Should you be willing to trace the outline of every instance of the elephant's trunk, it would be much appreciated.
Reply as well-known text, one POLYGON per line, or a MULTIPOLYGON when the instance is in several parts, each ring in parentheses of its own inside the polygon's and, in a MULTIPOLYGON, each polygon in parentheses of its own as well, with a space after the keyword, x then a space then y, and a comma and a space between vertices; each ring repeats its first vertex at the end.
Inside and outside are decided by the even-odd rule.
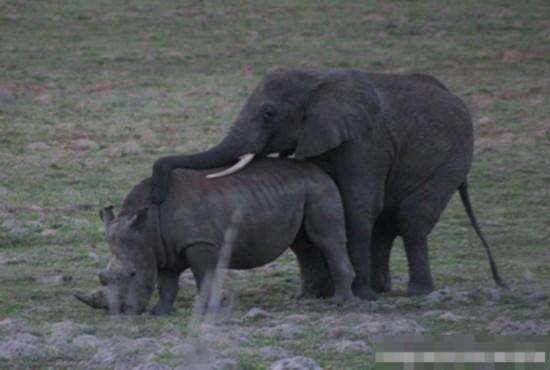
POLYGON ((168 191, 168 183, 169 175, 172 170, 177 168, 196 169, 208 169, 220 167, 228 165, 241 156, 251 153, 260 153, 265 144, 265 139, 253 141, 249 139, 242 129, 233 127, 228 135, 217 145, 201 153, 190 155, 182 155, 170 156, 162 158, 155 163, 153 167, 153 183, 151 197, 152 203, 159 204, 163 202, 168 191))
POLYGON ((169 164, 173 168, 200 169, 204 169, 220 167, 227 165, 241 156, 248 153, 256 152, 259 148, 253 148, 248 141, 242 140, 246 137, 235 132, 230 132, 219 144, 201 153, 189 155, 179 155, 162 158, 162 162, 169 164))
POLYGON ((78 292, 74 294, 74 297, 85 304, 93 308, 98 309, 108 309, 109 307, 107 300, 105 296, 105 292, 102 288, 91 293, 85 294, 87 293, 80 293, 78 292))

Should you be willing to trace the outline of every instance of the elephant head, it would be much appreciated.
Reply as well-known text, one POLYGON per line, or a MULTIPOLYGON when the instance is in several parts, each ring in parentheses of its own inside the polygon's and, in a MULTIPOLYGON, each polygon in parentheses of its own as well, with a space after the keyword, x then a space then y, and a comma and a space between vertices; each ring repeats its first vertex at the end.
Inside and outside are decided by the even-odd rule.
POLYGON ((75 297, 84 303, 94 308, 109 310, 111 313, 138 314, 143 312, 153 292, 157 277, 157 268, 156 257, 153 246, 156 241, 152 238, 152 234, 147 221, 147 208, 142 209, 135 215, 115 218, 112 211, 112 207, 107 207, 100 212, 100 216, 104 223, 106 229, 107 239, 111 255, 107 268, 99 273, 99 279, 102 287, 90 294, 76 293, 75 297))
POLYGON ((240 149, 228 155, 242 158, 239 162, 227 170, 209 177, 214 177, 232 173, 241 168, 255 156, 281 152, 288 154, 295 153, 296 159, 305 159, 315 157, 336 148, 345 142, 359 137, 368 131, 368 120, 373 119, 379 110, 379 101, 377 93, 370 84, 365 84, 364 78, 352 72, 336 70, 323 74, 316 71, 279 69, 268 73, 247 99, 231 129, 226 140, 232 140, 232 147, 240 149))
POLYGON ((336 148, 345 142, 366 135, 374 118, 379 110, 379 96, 374 88, 359 71, 349 70, 333 70, 326 73, 311 70, 289 69, 277 69, 267 74, 249 96, 225 138, 217 145, 203 153, 165 157, 156 162, 153 171, 154 185, 152 195, 154 204, 162 201, 167 191, 168 175, 173 168, 199 169, 220 167, 240 159, 236 164, 227 170, 210 176, 213 177, 230 174, 243 167, 255 156, 263 156, 274 153, 281 152, 287 155, 294 153, 296 158, 300 160, 316 157, 336 148))

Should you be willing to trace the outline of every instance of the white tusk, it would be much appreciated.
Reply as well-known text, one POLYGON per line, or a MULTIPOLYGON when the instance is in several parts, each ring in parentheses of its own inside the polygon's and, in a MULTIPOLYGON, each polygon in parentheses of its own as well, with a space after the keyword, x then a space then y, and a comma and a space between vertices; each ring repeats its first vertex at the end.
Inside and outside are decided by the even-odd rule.
POLYGON ((210 178, 208 179, 223 177, 234 173, 237 172, 243 168, 250 163, 253 159, 255 155, 256 154, 250 153, 240 156, 238 162, 232 166, 220 172, 210 174, 205 177, 210 178))

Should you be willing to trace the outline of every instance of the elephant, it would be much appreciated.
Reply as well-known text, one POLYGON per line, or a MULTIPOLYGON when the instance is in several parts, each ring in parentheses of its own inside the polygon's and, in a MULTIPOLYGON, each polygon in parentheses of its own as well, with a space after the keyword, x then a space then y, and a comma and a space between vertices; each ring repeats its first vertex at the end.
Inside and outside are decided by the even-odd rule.
POLYGON ((490 263, 493 278, 498 285, 505 286, 497 270, 488 245, 482 235, 470 205, 467 183, 473 152, 473 128, 471 116, 463 101, 432 76, 420 74, 376 74, 354 69, 336 69, 325 71, 305 69, 281 68, 268 72, 247 99, 227 134, 220 143, 198 154, 165 156, 153 164, 151 201, 157 205, 165 199, 170 171, 177 168, 206 169, 238 162, 222 175, 228 175, 246 166, 255 156, 261 157, 274 153, 293 155, 296 160, 315 162, 335 180, 343 200, 349 256, 356 274, 353 286, 354 293, 362 299, 376 299, 377 293, 391 291, 389 272, 390 250, 397 236, 403 239, 409 268, 408 295, 426 295, 435 289, 428 258, 428 237, 455 191, 459 190, 475 230, 480 235, 490 263))
POLYGON ((108 244, 112 255, 107 268, 99 273, 99 280, 103 286, 91 294, 77 293, 76 298, 94 308, 110 309, 113 313, 136 314, 144 312, 157 283, 160 298, 153 311, 156 315, 174 312, 173 304, 177 293, 180 274, 190 267, 200 292, 209 289, 207 277, 213 272, 221 258, 223 245, 232 244, 226 266, 235 269, 249 269, 264 265, 274 260, 290 247, 297 257, 302 275, 301 296, 331 296, 338 303, 353 297, 352 286, 354 271, 347 253, 343 206, 337 187, 330 177, 315 164, 287 159, 264 158, 256 161, 238 174, 220 179, 215 183, 205 177, 213 171, 177 170, 170 178, 170 190, 161 206, 150 204, 151 179, 145 179, 133 188, 124 200, 121 211, 115 218, 111 207, 104 208, 99 214, 105 225, 108 244), (308 276, 310 263, 324 264, 324 274, 330 276, 329 281, 315 282, 316 276, 308 276), (318 249, 323 258, 318 261, 309 257, 318 249), (314 291, 318 287, 325 287, 330 284, 330 291, 314 291), (231 232, 233 238, 229 242, 226 235, 231 232))

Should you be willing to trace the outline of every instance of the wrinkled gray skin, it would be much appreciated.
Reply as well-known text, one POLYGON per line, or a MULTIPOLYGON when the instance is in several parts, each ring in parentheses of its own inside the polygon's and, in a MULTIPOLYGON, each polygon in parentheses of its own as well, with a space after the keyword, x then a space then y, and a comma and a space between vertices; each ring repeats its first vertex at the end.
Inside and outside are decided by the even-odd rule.
POLYGON ((205 289, 205 276, 215 268, 223 242, 225 230, 231 225, 237 231, 229 263, 229 269, 249 269, 264 265, 272 261, 290 247, 297 256, 302 274, 301 296, 333 296, 338 302, 353 297, 351 286, 354 275, 353 268, 347 255, 343 207, 336 185, 322 170, 313 164, 283 159, 263 159, 254 161, 239 173, 213 182, 205 177, 210 171, 175 171, 170 180, 170 190, 160 209, 160 230, 157 226, 158 214, 153 211, 156 206, 149 207, 150 178, 141 182, 126 196, 120 214, 115 218, 110 207, 100 213, 107 229, 107 239, 112 256, 107 269, 99 273, 103 288, 91 294, 76 294, 77 298, 95 308, 108 308, 115 313, 140 313, 144 311, 157 281, 160 298, 153 311, 156 315, 173 312, 173 303, 177 293, 179 276, 187 267, 191 269, 200 290, 205 289), (324 273, 314 276, 307 275, 312 271, 308 264, 320 265, 324 273), (235 225, 232 217, 238 211, 241 221, 235 225), (171 252, 176 256, 172 263, 167 255, 171 252), (321 276, 328 281, 316 281, 321 276), (160 259, 169 261, 163 264, 160 259))
MULTIPOLYGON (((161 203, 166 196, 170 171, 176 168, 210 168, 229 164, 248 152, 260 156, 277 152, 294 155, 299 160, 310 160, 320 165, 336 182, 344 204, 349 256, 355 270, 354 293, 363 299, 375 299, 375 292, 390 291, 389 258, 394 239, 399 236, 403 239, 409 266, 408 294, 423 296, 435 288, 429 266, 427 238, 453 194, 458 190, 477 233, 481 235, 470 206, 467 190, 467 175, 471 166, 473 146, 473 133, 471 117, 463 102, 433 77, 419 74, 408 75, 374 74, 357 70, 341 69, 326 72, 292 69, 279 69, 267 74, 248 98, 226 137, 219 144, 203 153, 171 156, 158 159, 153 168, 153 187, 151 195, 153 203, 161 203)), ((503 286, 486 242, 482 239, 490 261, 494 280, 503 286)))
POLYGON ((100 211, 100 216, 105 225, 107 241, 111 255, 107 268, 99 273, 99 281, 103 287, 89 295, 78 293, 74 296, 81 301, 95 308, 107 309, 112 313, 138 314, 143 312, 153 292, 158 275, 155 251, 153 247, 157 241, 154 234, 150 231, 152 223, 147 216, 147 208, 142 208, 129 214, 124 207, 116 219, 110 206, 100 211))

